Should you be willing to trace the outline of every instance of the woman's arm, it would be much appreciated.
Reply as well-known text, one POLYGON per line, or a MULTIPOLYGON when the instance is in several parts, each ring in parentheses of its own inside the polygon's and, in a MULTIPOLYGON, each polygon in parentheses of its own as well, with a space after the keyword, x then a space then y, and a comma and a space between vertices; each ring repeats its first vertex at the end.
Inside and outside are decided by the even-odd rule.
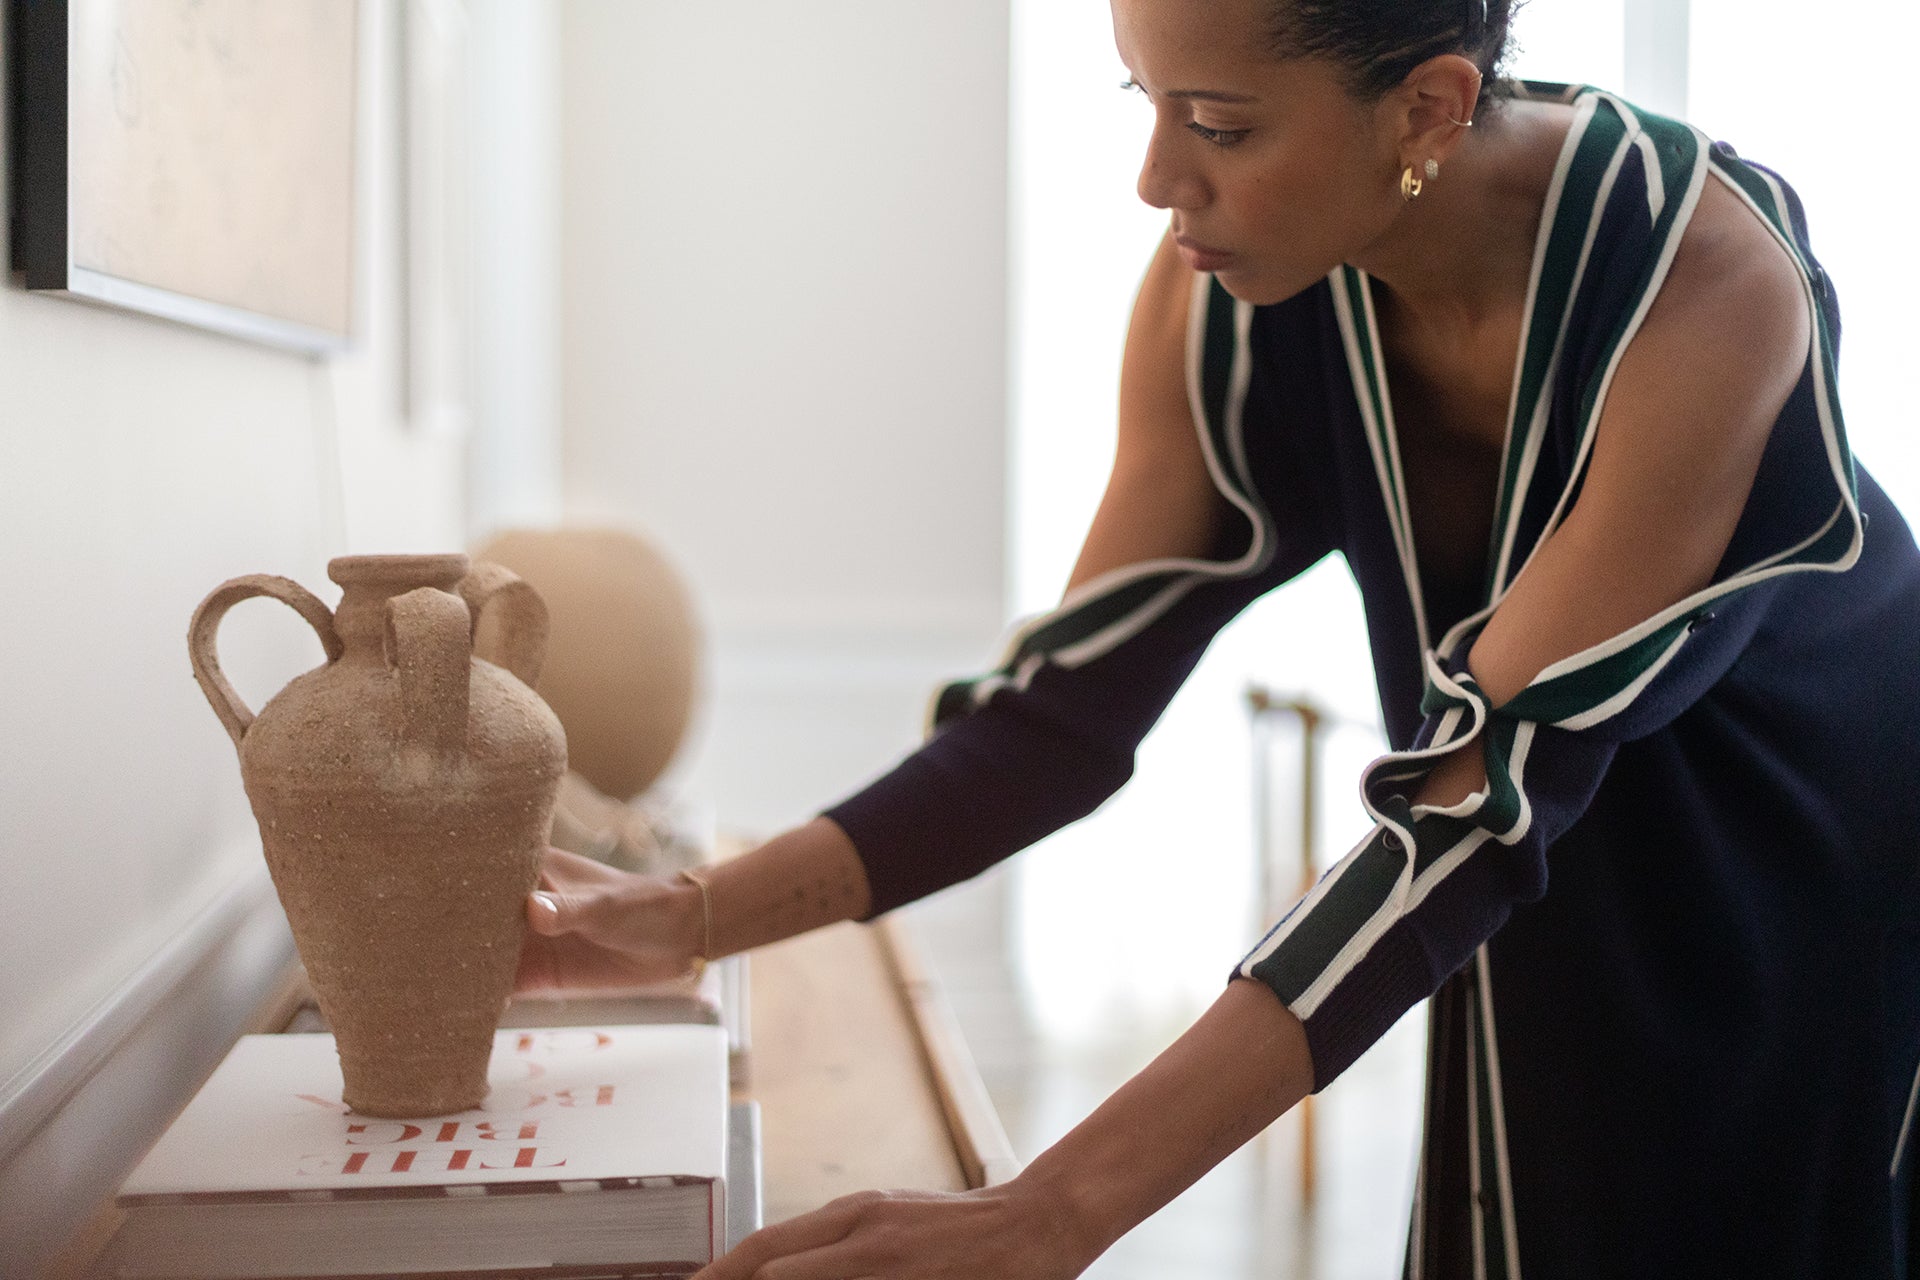
POLYGON ((560 850, 548 850, 539 888, 528 902, 528 925, 516 987, 520 993, 619 991, 684 975, 697 958, 715 959, 781 940, 829 924, 866 917, 869 899, 865 872, 849 839, 832 820, 817 818, 708 871, 712 935, 708 939, 707 905, 697 885, 636 875, 560 850))
POLYGON ((1296 1103, 1312 1086, 1312 1069, 1301 1024, 1258 983, 1234 981, 1197 1024, 1009 1184, 965 1193, 866 1193, 845 1198, 814 1213, 765 1229, 695 1276, 695 1280, 829 1280, 853 1276, 903 1280, 1064 1280, 1080 1275, 1108 1247, 1296 1103))
MULTIPOLYGON (((528 906, 531 931, 521 969, 520 990, 611 990, 681 974, 703 949, 711 959, 768 944, 837 921, 866 918, 878 907, 862 856, 842 826, 821 816, 711 870, 712 946, 704 946, 703 904, 695 886, 643 879, 557 853, 548 857, 541 893, 528 906)), ((1185 367, 1188 311, 1195 278, 1164 238, 1149 266, 1133 310, 1122 368, 1117 446, 1111 478, 1072 575, 1069 591, 1103 574, 1141 561, 1204 556, 1218 535, 1227 509, 1207 470, 1187 395, 1185 367)), ((1071 755, 1051 738, 1038 749, 1056 767, 1063 791, 1071 755)), ((1091 770, 1084 786, 1106 795, 1108 770, 1091 770)), ((978 868, 955 867, 949 883, 978 868)), ((1130 677, 1127 686, 1138 694, 1144 683, 1130 677)))
MULTIPOLYGON (((1503 706, 1553 663, 1615 636, 1708 585, 1735 532, 1775 422, 1802 372, 1812 330, 1797 269, 1767 231, 1720 181, 1709 179, 1659 294, 1622 359, 1598 426, 1588 477, 1577 502, 1521 573, 1473 645, 1468 666, 1493 707, 1503 706)), ((1415 802, 1450 806, 1486 784, 1480 753, 1462 751, 1446 758, 1428 777, 1415 802)))

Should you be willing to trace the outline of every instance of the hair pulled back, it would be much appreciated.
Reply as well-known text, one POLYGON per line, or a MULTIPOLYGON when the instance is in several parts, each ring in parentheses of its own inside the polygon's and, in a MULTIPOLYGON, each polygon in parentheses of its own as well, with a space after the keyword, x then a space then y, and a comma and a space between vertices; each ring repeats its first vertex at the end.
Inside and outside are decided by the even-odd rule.
POLYGON ((1509 51, 1510 24, 1516 0, 1350 0, 1272 0, 1269 34, 1272 51, 1279 57, 1322 57, 1345 69, 1349 89, 1364 101, 1376 101, 1396 86, 1418 65, 1435 56, 1457 52, 1475 63, 1482 73, 1480 106, 1501 95, 1500 71, 1509 51))

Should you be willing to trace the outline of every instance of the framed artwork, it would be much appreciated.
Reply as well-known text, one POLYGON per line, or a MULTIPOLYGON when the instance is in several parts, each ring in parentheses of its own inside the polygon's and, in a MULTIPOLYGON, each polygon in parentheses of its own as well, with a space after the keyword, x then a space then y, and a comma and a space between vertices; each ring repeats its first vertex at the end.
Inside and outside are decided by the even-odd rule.
POLYGON ((14 262, 29 289, 147 313, 299 351, 325 353, 347 345, 354 315, 355 152, 359 5, 348 0, 13 0, 14 262))

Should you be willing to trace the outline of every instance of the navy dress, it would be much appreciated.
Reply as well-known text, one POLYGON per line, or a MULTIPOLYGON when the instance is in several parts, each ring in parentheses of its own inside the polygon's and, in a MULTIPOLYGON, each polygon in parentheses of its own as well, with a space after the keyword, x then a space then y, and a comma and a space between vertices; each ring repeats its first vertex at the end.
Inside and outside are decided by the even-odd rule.
POLYGON ((1779 178, 1692 130, 1593 89, 1529 84, 1517 89, 1576 109, 1538 232, 1484 590, 1464 603, 1420 577, 1368 277, 1349 267, 1285 302, 1253 307, 1200 278, 1190 316, 1188 392, 1214 483, 1239 514, 1206 558, 1151 561, 1103 575, 1018 631, 998 669, 941 691, 926 746, 833 810, 866 864, 877 914, 971 875, 1095 808, 1129 778, 1135 748, 1218 630, 1249 603, 1331 552, 1344 556, 1362 592, 1391 754, 1370 766, 1361 788, 1375 827, 1247 957, 1237 975, 1267 983, 1302 1021, 1323 1088, 1415 1002, 1433 996, 1425 1141, 1407 1267, 1416 1277, 1901 1277, 1920 1273, 1914 1248, 1913 1114, 1920 1077, 1920 554, 1902 517, 1849 454, 1834 386, 1840 320, 1832 288, 1812 255, 1798 200, 1779 178), (1772 432, 1747 506, 1711 585, 1618 636, 1551 666, 1511 701, 1493 708, 1465 667, 1473 641, 1533 552, 1577 501, 1612 373, 1659 288, 1706 182, 1722 182, 1766 223, 1800 266, 1814 336, 1800 379, 1772 432), (1436 758, 1465 747, 1484 756, 1488 788, 1448 810, 1409 803, 1436 758))

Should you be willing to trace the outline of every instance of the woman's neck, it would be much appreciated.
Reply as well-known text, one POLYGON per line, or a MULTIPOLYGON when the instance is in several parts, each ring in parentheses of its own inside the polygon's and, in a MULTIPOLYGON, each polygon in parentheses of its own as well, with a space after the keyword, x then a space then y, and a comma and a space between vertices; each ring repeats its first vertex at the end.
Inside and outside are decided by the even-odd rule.
POLYGON ((1390 292, 1402 323, 1421 331, 1461 336, 1482 328, 1523 302, 1531 272, 1535 237, 1560 149, 1572 120, 1572 110, 1562 105, 1516 100, 1483 114, 1438 178, 1426 180, 1423 191, 1387 231, 1350 262, 1390 292))

